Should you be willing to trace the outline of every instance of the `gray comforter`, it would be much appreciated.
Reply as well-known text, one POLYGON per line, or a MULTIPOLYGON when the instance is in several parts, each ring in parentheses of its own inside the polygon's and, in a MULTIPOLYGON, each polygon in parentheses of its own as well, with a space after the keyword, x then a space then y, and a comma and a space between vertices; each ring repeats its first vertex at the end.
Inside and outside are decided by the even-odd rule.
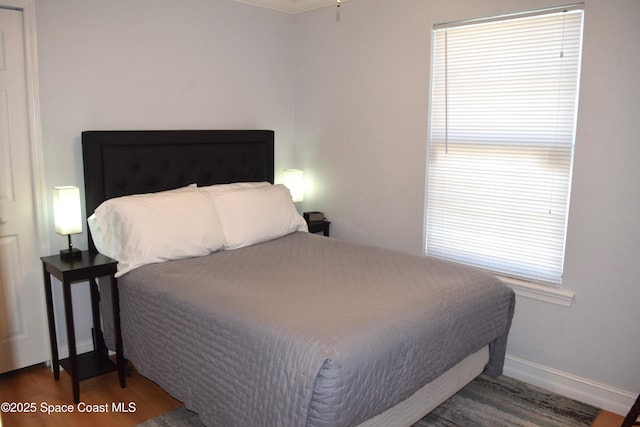
POLYGON ((142 267, 119 278, 124 353, 141 374, 151 379, 198 414, 207 426, 354 426, 401 401, 469 355, 490 342, 490 360, 486 373, 501 374, 507 337, 514 306, 514 293, 496 278, 481 271, 445 261, 352 244, 306 233, 295 233, 280 239, 237 250, 214 253, 205 257, 174 261, 142 267))

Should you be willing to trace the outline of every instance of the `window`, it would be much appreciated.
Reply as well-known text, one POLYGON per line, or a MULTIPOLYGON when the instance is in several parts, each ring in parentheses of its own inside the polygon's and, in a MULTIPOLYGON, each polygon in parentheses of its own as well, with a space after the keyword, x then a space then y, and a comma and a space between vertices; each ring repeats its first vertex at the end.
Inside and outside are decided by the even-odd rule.
POLYGON ((581 51, 583 10, 581 5, 559 9, 434 26, 433 59, 426 209, 426 254, 482 267, 503 275, 540 283, 561 284, 575 136, 581 51))

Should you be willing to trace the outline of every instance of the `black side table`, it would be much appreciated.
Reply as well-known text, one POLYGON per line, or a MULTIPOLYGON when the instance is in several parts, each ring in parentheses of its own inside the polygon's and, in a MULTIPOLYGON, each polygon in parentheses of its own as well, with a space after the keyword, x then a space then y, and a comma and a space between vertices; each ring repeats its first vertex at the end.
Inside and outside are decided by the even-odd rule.
POLYGON ((324 236, 329 236, 330 230, 330 226, 331 222, 326 220, 322 220, 324 221, 308 221, 307 223, 309 232, 312 233, 317 233, 322 232, 324 236))
POLYGON ((118 288, 115 276, 117 269, 117 261, 98 253, 83 251, 80 258, 66 260, 56 255, 41 258, 43 269, 45 292, 54 377, 58 381, 61 366, 70 374, 72 381, 74 403, 79 403, 79 381, 109 372, 117 369, 121 388, 126 387, 125 374, 125 365, 120 325, 118 288), (90 281, 93 327, 94 350, 77 356, 76 348, 71 289, 72 284, 82 281, 90 281), (113 319, 116 343, 116 365, 108 357, 108 352, 102 335, 101 322, 99 310, 99 294, 96 278, 109 275, 111 282, 111 291, 113 310, 113 319), (51 275, 61 281, 62 285, 69 354, 67 359, 59 360, 55 324, 55 317, 53 306, 51 275))

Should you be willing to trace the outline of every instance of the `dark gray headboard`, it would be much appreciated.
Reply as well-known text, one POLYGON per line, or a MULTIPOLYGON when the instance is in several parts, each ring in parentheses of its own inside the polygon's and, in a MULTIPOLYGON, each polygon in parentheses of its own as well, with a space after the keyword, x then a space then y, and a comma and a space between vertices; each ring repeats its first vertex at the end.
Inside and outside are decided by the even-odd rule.
MULTIPOLYGON (((167 131, 86 131, 82 133, 82 141, 86 213, 90 216, 103 200, 126 195, 162 191, 192 184, 207 185, 246 181, 268 181, 274 183, 274 132, 269 130, 171 130, 167 131)), ((95 250, 92 239, 88 238, 90 250, 95 250)))

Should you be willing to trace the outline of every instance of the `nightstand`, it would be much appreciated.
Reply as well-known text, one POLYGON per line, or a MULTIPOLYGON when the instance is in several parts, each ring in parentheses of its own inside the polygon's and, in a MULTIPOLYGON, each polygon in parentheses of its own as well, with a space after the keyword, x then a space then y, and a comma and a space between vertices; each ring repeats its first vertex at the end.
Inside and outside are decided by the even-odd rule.
POLYGON ((326 220, 322 220, 324 221, 309 221, 307 222, 308 228, 310 233, 317 233, 322 232, 324 236, 329 236, 330 232, 330 226, 331 222, 326 220))
POLYGON ((68 372, 72 380, 74 404, 79 402, 79 381, 117 370, 121 387, 126 387, 125 374, 125 365, 120 327, 118 287, 115 275, 117 268, 117 261, 98 253, 83 251, 80 258, 66 260, 56 255, 41 258, 43 269, 46 302, 54 379, 58 381, 61 366, 68 372), (76 348, 71 287, 74 283, 88 281, 90 285, 93 323, 94 350, 89 352, 77 355, 76 348), (113 322, 116 344, 116 361, 115 365, 108 357, 108 352, 102 336, 101 321, 99 309, 99 293, 96 279, 104 276, 110 277, 113 312, 113 322), (53 304, 51 274, 62 282, 62 286, 69 355, 67 359, 59 360, 53 304))

